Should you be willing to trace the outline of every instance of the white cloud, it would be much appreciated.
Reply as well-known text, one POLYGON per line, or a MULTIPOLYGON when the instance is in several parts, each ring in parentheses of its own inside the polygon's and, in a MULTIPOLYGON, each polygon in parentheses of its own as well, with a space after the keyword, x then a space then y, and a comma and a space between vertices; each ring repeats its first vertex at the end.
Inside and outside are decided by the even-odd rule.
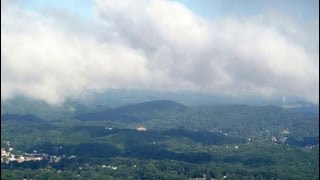
MULTIPOLYGON (((108 88, 148 88, 168 90, 185 89, 234 95, 291 96, 301 96, 312 102, 318 103, 319 93, 319 70, 318 51, 319 41, 310 37, 319 36, 318 31, 312 32, 306 27, 302 27, 291 22, 284 25, 278 23, 282 15, 264 15, 243 19, 235 17, 228 17, 214 21, 205 20, 175 1, 153 0, 127 0, 121 1, 111 0, 107 1, 97 0, 95 8, 95 17, 89 24, 78 19, 74 23, 71 16, 65 17, 56 15, 46 16, 25 10, 15 6, 5 4, 1 11, 1 98, 4 99, 18 94, 22 94, 45 100, 51 103, 59 103, 69 96, 78 96, 89 91, 102 91, 108 88)), ((319 29, 318 21, 315 26, 319 29)))

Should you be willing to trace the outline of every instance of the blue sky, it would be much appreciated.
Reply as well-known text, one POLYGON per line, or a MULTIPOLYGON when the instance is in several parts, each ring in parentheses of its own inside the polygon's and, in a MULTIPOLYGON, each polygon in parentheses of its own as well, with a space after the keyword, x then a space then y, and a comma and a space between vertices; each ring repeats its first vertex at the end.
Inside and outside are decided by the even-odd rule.
MULTIPOLYGON (((281 12, 290 16, 299 21, 312 21, 319 17, 319 0, 270 0, 266 1, 262 0, 196 0, 176 0, 183 4, 197 14, 204 17, 209 19, 218 17, 222 17, 230 15, 243 16, 249 16, 257 14, 262 13, 269 9, 275 9, 281 12)), ((23 5, 26 8, 38 10, 42 10, 48 7, 52 8, 65 9, 70 12, 79 15, 83 17, 90 17, 92 14, 92 0, 29 0, 27 1, 20 1, 23 5)))
POLYGON ((263 13, 265 10, 272 9, 276 9, 282 12, 300 20, 313 19, 319 16, 319 10, 318 8, 319 4, 319 0, 266 0, 268 1, 262 0, 196 0, 180 0, 178 1, 184 4, 198 14, 202 16, 211 17, 217 17, 229 15, 248 16, 254 15, 259 13, 263 13))
POLYGON ((84 17, 90 17, 92 14, 92 1, 90 0, 27 0, 29 1, 22 0, 20 2, 24 8, 39 11, 41 12, 47 8, 51 8, 64 9, 74 14, 84 17))

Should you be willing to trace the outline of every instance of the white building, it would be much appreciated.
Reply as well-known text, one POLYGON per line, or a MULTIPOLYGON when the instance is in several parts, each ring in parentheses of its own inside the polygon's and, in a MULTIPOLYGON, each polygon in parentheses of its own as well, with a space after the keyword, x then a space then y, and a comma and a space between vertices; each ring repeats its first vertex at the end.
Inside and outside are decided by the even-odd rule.
POLYGON ((141 131, 146 131, 146 128, 142 127, 138 127, 137 129, 136 127, 136 130, 141 131))

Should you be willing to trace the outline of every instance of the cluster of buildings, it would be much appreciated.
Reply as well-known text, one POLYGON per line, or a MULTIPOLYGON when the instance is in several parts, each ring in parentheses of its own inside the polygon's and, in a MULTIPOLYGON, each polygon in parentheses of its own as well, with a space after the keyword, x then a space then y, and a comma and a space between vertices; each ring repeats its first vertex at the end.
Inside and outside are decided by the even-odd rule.
POLYGON ((274 136, 271 137, 271 142, 276 143, 285 143, 287 139, 287 137, 281 137, 278 139, 274 136))
MULTIPOLYGON (((203 175, 203 177, 201 177, 189 178, 189 180, 205 180, 210 179, 205 176, 207 175, 203 175)), ((226 179, 228 177, 225 175, 224 174, 223 179, 226 179)), ((211 178, 211 180, 218 180, 215 178, 211 178)))
POLYGON ((107 168, 115 170, 118 168, 115 166, 107 165, 109 166, 105 165, 100 166, 103 168, 107 168))
POLYGON ((275 142, 284 143, 285 143, 287 139, 287 137, 285 135, 291 134, 290 133, 288 129, 284 129, 281 133, 282 134, 281 138, 280 136, 278 140, 277 137, 273 136, 271 138, 271 142, 277 143, 275 142))
MULTIPOLYGON (((39 153, 35 150, 34 149, 33 153, 20 153, 19 155, 15 154, 12 147, 10 147, 10 142, 8 141, 6 141, 4 142, 6 147, 2 148, 1 149, 1 163, 5 163, 7 164, 10 162, 15 162, 22 163, 28 161, 36 161, 49 160, 49 162, 58 162, 64 157, 58 156, 50 156, 47 154, 43 153, 39 153)), ((76 157, 72 155, 73 156, 68 157, 68 159, 71 159, 76 157)))
POLYGON ((24 155, 15 155, 13 152, 13 148, 9 148, 11 147, 7 148, 1 148, 1 163, 7 163, 17 161, 15 162, 21 163, 27 161, 40 161, 47 157, 47 154, 34 154, 24 153, 24 155))
MULTIPOLYGON (((235 144, 234 148, 237 149, 240 147, 236 145, 235 144)), ((231 148, 233 148, 227 145, 226 147, 227 149, 231 148)))

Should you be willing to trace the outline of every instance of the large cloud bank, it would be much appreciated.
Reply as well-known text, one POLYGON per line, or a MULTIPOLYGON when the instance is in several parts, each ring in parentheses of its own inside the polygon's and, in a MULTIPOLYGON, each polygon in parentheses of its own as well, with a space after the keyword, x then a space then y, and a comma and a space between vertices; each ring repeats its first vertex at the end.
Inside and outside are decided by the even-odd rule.
POLYGON ((239 96, 247 95, 264 96, 300 96, 311 102, 318 103, 319 93, 319 32, 319 21, 306 25, 297 24, 288 17, 277 12, 273 11, 252 17, 228 17, 212 20, 208 20, 198 16, 178 2, 167 0, 95 0, 93 19, 82 19, 62 11, 54 10, 46 14, 42 14, 21 8, 15 4, 4 1, 1 5, 1 100, 18 95, 24 95, 45 100, 50 103, 58 103, 71 96, 79 96, 92 91, 103 91, 109 88, 125 88, 169 90, 188 90, 239 96))

